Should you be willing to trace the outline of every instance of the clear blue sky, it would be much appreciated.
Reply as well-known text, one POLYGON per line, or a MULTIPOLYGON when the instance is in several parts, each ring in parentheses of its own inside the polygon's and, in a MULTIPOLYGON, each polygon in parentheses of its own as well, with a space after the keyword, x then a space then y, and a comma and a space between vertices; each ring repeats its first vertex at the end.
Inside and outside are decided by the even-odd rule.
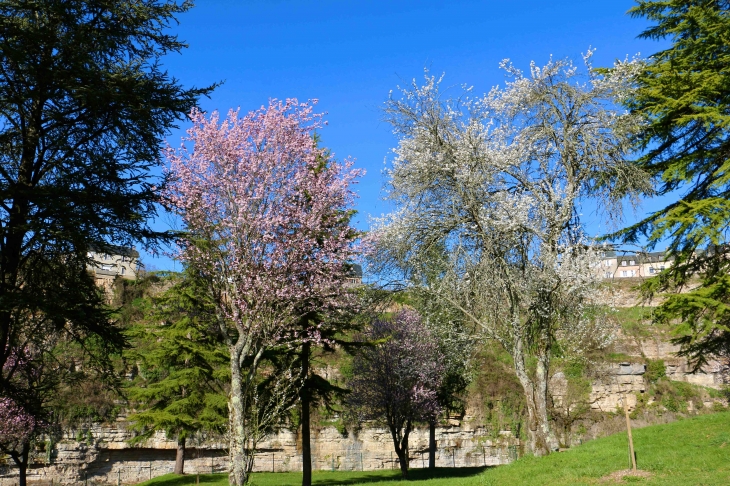
MULTIPOLYGON (((506 0, 458 1, 246 0, 198 0, 198 5, 179 18, 181 24, 173 29, 189 46, 182 54, 165 57, 165 67, 184 84, 200 86, 223 80, 224 84, 200 104, 205 111, 239 108, 246 112, 266 104, 270 98, 320 99, 319 110, 327 113, 328 126, 321 133, 323 143, 341 158, 351 156, 367 173, 356 189, 359 194, 357 226, 366 230, 369 216, 389 211, 381 196, 383 162, 396 142, 380 111, 391 89, 421 77, 426 66, 435 74, 446 73, 445 85, 469 84, 478 94, 504 82, 504 73, 497 68, 500 60, 508 58, 523 69, 533 60, 542 65, 551 56, 577 58, 591 46, 597 49, 593 65, 610 65, 615 59, 640 53, 647 57, 663 45, 635 38, 646 26, 644 19, 633 19, 625 13, 635 3, 630 0, 506 0)), ((174 268, 170 259, 145 256, 142 260, 156 268, 174 268)), ((182 130, 173 132, 168 139, 173 147, 179 144, 182 130)), ((640 210, 639 216, 652 208, 651 201, 640 210)), ((158 227, 166 227, 166 218, 159 218, 158 227)))

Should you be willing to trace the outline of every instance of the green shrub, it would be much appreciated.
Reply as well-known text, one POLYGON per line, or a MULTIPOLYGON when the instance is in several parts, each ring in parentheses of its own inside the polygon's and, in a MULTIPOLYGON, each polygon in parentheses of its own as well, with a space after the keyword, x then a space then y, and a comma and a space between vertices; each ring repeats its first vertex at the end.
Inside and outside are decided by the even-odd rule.
POLYGON ((660 359, 661 360, 647 360, 646 369, 644 376, 646 380, 650 383, 656 383, 662 378, 666 377, 666 367, 664 361, 660 359))
POLYGON ((675 396, 671 394, 667 394, 662 396, 661 403, 668 411, 673 412, 678 412, 683 411, 686 407, 686 403, 681 401, 675 396))
POLYGON ((712 405, 712 411, 715 412, 719 412, 726 411, 726 407, 720 402, 715 401, 712 405))

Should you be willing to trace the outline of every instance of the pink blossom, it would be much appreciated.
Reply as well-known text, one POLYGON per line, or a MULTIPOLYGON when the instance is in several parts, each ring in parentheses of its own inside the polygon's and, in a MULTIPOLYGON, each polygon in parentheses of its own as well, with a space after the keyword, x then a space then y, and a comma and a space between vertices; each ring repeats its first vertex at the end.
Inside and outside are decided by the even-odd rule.
POLYGON ((26 443, 36 431, 40 424, 34 416, 28 413, 14 401, 9 398, 4 397, 0 399, 0 446, 4 450, 16 450, 22 448, 22 444, 26 443))

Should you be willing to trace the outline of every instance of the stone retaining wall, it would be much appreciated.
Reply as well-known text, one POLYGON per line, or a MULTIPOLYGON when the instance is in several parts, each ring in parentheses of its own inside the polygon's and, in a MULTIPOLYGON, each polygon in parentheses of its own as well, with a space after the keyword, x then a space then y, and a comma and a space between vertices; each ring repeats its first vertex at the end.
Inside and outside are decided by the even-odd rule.
MULTIPOLYGON (((93 437, 89 443, 77 440, 78 431, 71 431, 55 446, 48 464, 35 464, 28 469, 28 481, 39 485, 62 484, 132 484, 172 472, 176 453, 176 443, 166 439, 163 434, 158 434, 141 447, 130 447, 127 442, 132 436, 125 430, 125 421, 121 418, 115 425, 95 425, 88 431, 82 430, 80 435, 93 437)), ((332 426, 313 432, 312 443, 313 469, 318 470, 378 470, 399 468, 397 458, 393 452, 392 440, 386 428, 368 428, 343 436, 332 426)), ((437 447, 436 466, 453 467, 495 465, 508 463, 515 459, 518 442, 506 430, 494 438, 484 427, 470 428, 467 423, 460 426, 438 427, 436 433, 437 447)), ((260 444, 255 463, 254 471, 301 471, 301 444, 297 433, 283 428, 268 440, 260 444)), ((222 472, 228 471, 228 460, 224 444, 208 442, 201 444, 191 444, 186 453, 185 470, 187 474, 222 472)), ((428 429, 416 429, 410 436, 411 468, 427 467, 428 462, 428 429)), ((0 486, 17 485, 17 475, 12 467, 0 476, 0 486)))

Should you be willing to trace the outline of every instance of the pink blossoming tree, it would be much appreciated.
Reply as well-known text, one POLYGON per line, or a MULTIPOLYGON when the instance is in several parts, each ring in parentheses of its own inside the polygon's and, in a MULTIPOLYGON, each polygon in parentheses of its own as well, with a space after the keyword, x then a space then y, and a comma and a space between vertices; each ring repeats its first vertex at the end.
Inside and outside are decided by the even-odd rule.
POLYGON ((31 353, 26 350, 12 350, 6 352, 7 359, 3 365, 2 370, 10 385, 9 390, 24 398, 28 403, 22 405, 18 399, 7 396, 0 396, 0 453, 9 455, 19 468, 19 486, 26 486, 26 473, 30 457, 31 441, 46 428, 46 423, 37 415, 42 412, 39 406, 37 394, 32 392, 32 387, 43 386, 38 380, 39 372, 32 359, 31 353), (32 405, 33 410, 29 410, 28 405, 32 405))
POLYGON ((439 350, 438 342, 423 323, 419 314, 414 311, 403 311, 391 320, 376 320, 366 334, 365 338, 378 344, 366 348, 356 357, 353 368, 359 370, 349 384, 352 392, 348 400, 362 420, 383 420, 389 428, 403 478, 407 477, 409 465, 409 435, 416 422, 430 422, 440 411, 438 393, 445 372, 444 357, 439 350))
POLYGON ((28 461, 31 440, 39 429, 41 424, 34 416, 21 407, 14 400, 4 397, 0 399, 0 450, 10 456, 19 468, 20 486, 25 486, 28 461))
MULTIPOLYGON (((314 142, 314 131, 321 126, 321 115, 313 114, 311 105, 293 100, 275 101, 240 118, 238 111, 231 111, 223 122, 215 112, 208 118, 198 110, 191 113, 193 125, 184 141, 193 143, 168 152, 170 182, 165 196, 172 209, 180 215, 187 232, 179 247, 179 258, 200 272, 215 303, 219 326, 230 354, 231 388, 229 401, 231 484, 241 485, 247 482, 258 441, 292 403, 298 387, 294 374, 266 377, 270 387, 264 397, 257 390, 257 377, 265 352, 290 339, 303 315, 312 311, 307 303, 318 302, 332 311, 350 304, 343 284, 347 274, 346 263, 355 257, 352 241, 356 231, 348 225, 354 196, 350 186, 359 175, 350 162, 339 163, 324 155, 314 142)), ((317 328, 296 334, 297 339, 316 341, 319 337, 317 328)))

